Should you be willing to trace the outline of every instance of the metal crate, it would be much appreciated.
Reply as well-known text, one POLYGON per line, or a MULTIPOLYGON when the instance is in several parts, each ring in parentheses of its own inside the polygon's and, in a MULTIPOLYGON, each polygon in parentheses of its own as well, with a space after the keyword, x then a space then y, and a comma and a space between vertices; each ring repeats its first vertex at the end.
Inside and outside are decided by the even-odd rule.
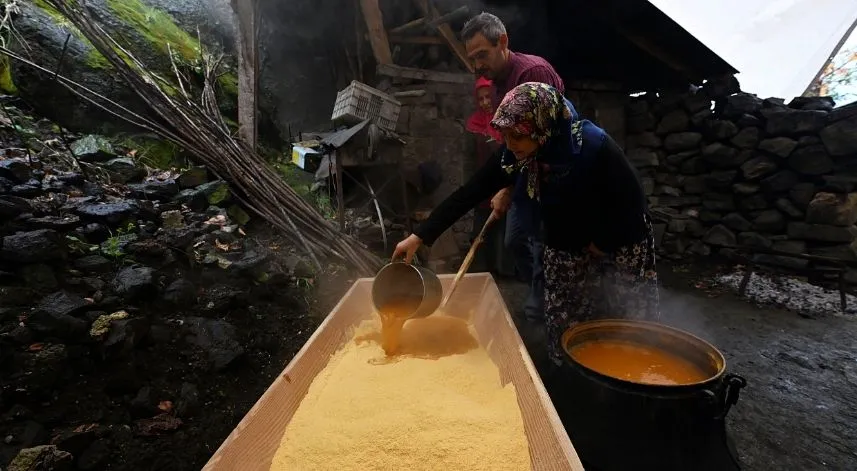
POLYGON ((337 93, 337 97, 331 119, 336 123, 355 124, 367 119, 373 121, 381 128, 388 131, 395 131, 400 113, 401 103, 389 95, 357 81, 352 81, 350 85, 337 93))

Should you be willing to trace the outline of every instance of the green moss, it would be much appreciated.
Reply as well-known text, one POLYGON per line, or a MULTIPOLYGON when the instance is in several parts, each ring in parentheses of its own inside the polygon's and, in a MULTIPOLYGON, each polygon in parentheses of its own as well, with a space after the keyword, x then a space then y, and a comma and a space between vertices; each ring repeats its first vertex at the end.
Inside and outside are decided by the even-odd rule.
POLYGON ((58 24, 63 23, 68 23, 65 17, 57 10, 47 2, 43 0, 33 0, 33 4, 42 10, 54 19, 58 24))
POLYGON ((95 69, 107 69, 111 67, 110 63, 88 40, 76 27, 67 20, 65 16, 44 0, 33 0, 33 4, 53 19, 56 24, 66 29, 87 45, 89 49, 85 62, 89 66, 95 69))
POLYGON ((237 96, 239 88, 237 75, 233 73, 228 73, 219 77, 218 82, 222 90, 228 95, 237 96))
POLYGON ((232 132, 237 132, 239 125, 237 121, 236 120, 224 115, 223 118, 224 123, 227 125, 232 132))
POLYGON ((279 163, 274 165, 286 183, 302 198, 318 210, 321 215, 329 219, 333 219, 337 215, 331 199, 325 192, 312 192, 312 185, 314 178, 313 174, 305 171, 290 163, 279 163))
POLYGON ((117 17, 129 26, 133 28, 150 43, 166 55, 171 48, 182 58, 189 61, 195 61, 199 54, 199 45, 197 40, 178 26, 170 15, 155 8, 150 7, 144 4, 139 0, 107 0, 108 7, 115 13, 117 17))
POLYGON ((112 64, 96 49, 90 45, 90 49, 87 54, 85 62, 90 67, 96 69, 108 69, 112 67, 112 64))
POLYGON ((214 186, 213 190, 208 196, 208 200, 209 204, 213 205, 217 205, 228 200, 229 196, 229 189, 227 184, 218 182, 218 184, 214 186))
POLYGON ((160 169, 168 169, 180 165, 182 149, 172 142, 156 138, 145 136, 130 136, 119 139, 117 143, 122 146, 136 151, 135 157, 142 163, 150 167, 160 169))
POLYGON ((118 311, 109 315, 100 315, 93 323, 90 330, 90 336, 94 338, 99 338, 107 334, 109 331, 113 322, 120 320, 127 319, 130 315, 125 311, 118 311))
POLYGON ((7 94, 17 94, 18 90, 14 83, 11 72, 11 64, 8 56, 2 55, 0 58, 0 91, 1 91, 7 94))

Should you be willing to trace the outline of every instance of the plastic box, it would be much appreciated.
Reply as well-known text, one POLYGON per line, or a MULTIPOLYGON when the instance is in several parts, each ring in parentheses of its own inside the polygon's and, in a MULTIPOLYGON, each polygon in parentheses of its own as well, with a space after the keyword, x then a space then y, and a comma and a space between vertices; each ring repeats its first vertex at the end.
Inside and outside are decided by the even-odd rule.
POLYGON ((395 131, 400 113, 401 103, 391 96, 376 89, 357 81, 352 81, 348 87, 338 92, 331 119, 336 123, 357 124, 362 121, 368 119, 374 122, 381 128, 388 131, 395 131))

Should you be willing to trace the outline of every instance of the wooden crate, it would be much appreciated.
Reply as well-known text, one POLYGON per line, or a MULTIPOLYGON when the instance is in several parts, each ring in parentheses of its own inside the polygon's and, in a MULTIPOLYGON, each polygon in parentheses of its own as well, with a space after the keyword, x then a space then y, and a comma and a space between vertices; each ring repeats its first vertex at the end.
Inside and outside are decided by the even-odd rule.
MULTIPOLYGON (((326 365, 331 355, 351 339, 352 329, 372 315, 370 296, 372 278, 357 280, 308 341, 223 443, 203 469, 207 471, 268 471, 285 429, 316 376, 326 365)), ((462 281, 446 311, 455 315, 469 316, 478 340, 498 367, 502 384, 512 382, 515 386, 526 433, 529 441, 532 471, 584 471, 581 463, 522 342, 493 278, 488 273, 468 274, 462 281)), ((441 275, 440 279, 446 289, 455 275, 441 275)))

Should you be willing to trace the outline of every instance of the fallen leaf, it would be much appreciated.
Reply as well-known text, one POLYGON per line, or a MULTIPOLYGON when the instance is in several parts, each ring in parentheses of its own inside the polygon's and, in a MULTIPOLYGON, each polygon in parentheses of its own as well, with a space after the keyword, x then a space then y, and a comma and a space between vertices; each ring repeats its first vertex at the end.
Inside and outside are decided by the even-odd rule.
POLYGON ((29 346, 28 349, 29 352, 37 352, 41 351, 44 347, 44 343, 34 343, 29 346))
POLYGON ((226 252, 230 250, 230 245, 221 243, 218 239, 215 239, 215 245, 216 249, 222 251, 226 252))
POLYGON ((93 423, 91 424, 83 424, 74 429, 73 432, 78 433, 84 433, 94 429, 98 427, 98 424, 93 423))
POLYGON ((166 400, 164 401, 160 401, 159 405, 158 406, 159 410, 169 413, 173 408, 173 404, 170 400, 166 400))
POLYGON ((239 227, 238 231, 240 235, 245 236, 246 236, 246 234, 241 227, 240 229, 239 227))
POLYGON ((155 436, 165 432, 174 431, 182 425, 182 421, 178 418, 167 414, 161 414, 150 419, 143 419, 136 421, 136 434, 142 436, 155 436))

